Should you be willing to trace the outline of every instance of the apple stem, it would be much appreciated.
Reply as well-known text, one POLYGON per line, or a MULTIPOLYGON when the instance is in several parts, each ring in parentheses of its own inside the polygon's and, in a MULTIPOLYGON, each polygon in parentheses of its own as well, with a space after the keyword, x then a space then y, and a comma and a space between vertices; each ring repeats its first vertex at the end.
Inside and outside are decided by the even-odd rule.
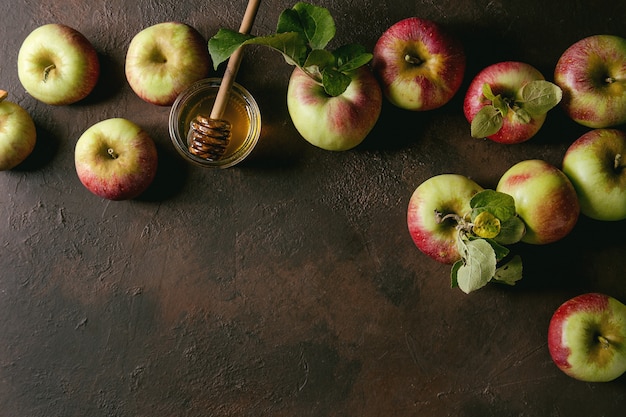
POLYGON ((607 77, 606 76, 605 81, 607 84, 611 84, 617 81, 616 78, 612 77, 607 77))
POLYGON ((117 159, 119 156, 112 148, 108 148, 107 152, 111 157, 113 159, 117 159))
POLYGON ((622 155, 618 153, 619 154, 616 154, 614 161, 614 169, 617 170, 623 167, 621 163, 622 159, 622 155))
POLYGON ((43 82, 46 82, 48 78, 49 74, 52 70, 56 68, 55 64, 50 64, 52 65, 49 65, 44 69, 43 82))
POLYGON ((419 57, 408 54, 406 54, 404 58, 406 62, 407 62, 414 65, 421 65, 424 61, 420 58, 419 57))
POLYGON ((610 346, 610 344, 609 340, 604 337, 600 335, 598 335, 598 341, 600 342, 601 346, 604 349, 608 349, 610 346))

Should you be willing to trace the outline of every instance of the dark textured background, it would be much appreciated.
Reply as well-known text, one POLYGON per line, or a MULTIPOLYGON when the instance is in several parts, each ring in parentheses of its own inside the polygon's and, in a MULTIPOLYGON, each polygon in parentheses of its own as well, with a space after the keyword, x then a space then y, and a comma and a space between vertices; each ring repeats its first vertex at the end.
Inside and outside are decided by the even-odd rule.
MULTIPOLYGON (((604 291, 626 302, 624 223, 601 223, 582 218, 573 233, 562 241, 545 247, 516 246, 525 263, 525 278, 514 288, 491 285, 469 296, 449 287, 449 266, 436 264, 417 251, 407 232, 405 216, 409 197, 419 183, 436 174, 454 171, 492 188, 506 168, 523 159, 542 158, 559 166, 565 148, 584 131, 555 108, 541 132, 528 143, 508 147, 471 138, 461 109, 462 91, 445 108, 422 114, 403 112, 385 103, 380 120, 371 135, 355 150, 336 154, 312 147, 297 134, 287 113, 285 96, 291 68, 273 51, 257 47, 247 50, 238 79, 259 100, 264 124, 260 143, 246 163, 222 172, 194 167, 182 160, 171 146, 167 130, 168 109, 149 105, 133 95, 123 71, 126 46, 140 29, 166 20, 180 20, 197 28, 208 40, 221 27, 238 28, 246 2, 149 0, 24 1, 4 3, 0 30, 0 85, 33 116, 39 130, 36 152, 18 168, 0 175, 0 416, 352 416, 526 416, 623 416, 626 386, 624 377, 607 384, 580 383, 564 375, 550 362, 545 335, 552 312, 566 299, 585 291, 604 291), (93 123, 114 116, 131 118, 147 130, 159 146, 160 166, 156 180, 144 195, 134 201, 110 202, 93 196, 80 183, 74 171, 73 147, 80 134, 93 123), (69 24, 90 38, 100 55, 103 72, 95 92, 81 103, 53 108, 27 96, 17 79, 16 58, 22 40, 37 26, 53 22, 69 24)), ((330 8, 338 27, 334 46, 356 41, 371 49, 383 30, 404 17, 419 16, 436 20, 461 37, 469 59, 463 90, 476 72, 489 64, 508 59, 530 62, 550 78, 559 55, 571 44, 585 36, 604 32, 625 36, 626 3, 618 1, 487 1, 321 0, 314 3, 330 8)), ((263 1, 253 33, 271 34, 281 10, 293 6, 294 1, 263 1)))

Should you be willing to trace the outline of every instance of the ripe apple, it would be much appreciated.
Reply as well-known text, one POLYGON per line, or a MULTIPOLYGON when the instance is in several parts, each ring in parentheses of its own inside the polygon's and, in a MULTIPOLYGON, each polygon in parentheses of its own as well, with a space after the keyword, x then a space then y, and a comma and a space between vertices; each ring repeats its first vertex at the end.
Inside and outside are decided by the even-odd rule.
POLYGON ((520 161, 508 169, 501 177, 495 190, 511 195, 514 199, 517 213, 526 225, 526 232, 521 241, 531 244, 547 244, 560 240, 569 234, 577 222, 580 212, 578 199, 575 189, 566 175, 559 169, 546 161, 535 159, 520 161))
POLYGON ((19 80, 28 93, 36 99, 47 104, 56 105, 64 105, 74 103, 88 96, 95 86, 99 77, 100 67, 97 52, 87 38, 76 30, 66 25, 53 23, 41 26, 32 31, 24 40, 19 50, 17 62, 19 80))
POLYGON ((172 104, 180 93, 192 84, 208 75, 211 65, 211 61, 206 42, 200 33, 192 27, 180 22, 163 22, 143 29, 133 37, 128 47, 125 63, 125 72, 129 85, 136 94, 145 101, 156 105, 167 106, 172 104))
POLYGON ((426 19, 412 17, 401 20, 390 27, 381 35, 374 48, 372 64, 374 71, 381 83, 384 94, 391 103, 400 108, 416 111, 423 111, 439 108, 451 100, 461 86, 466 66, 466 58, 461 42, 436 23, 426 19))
POLYGON ((562 105, 569 117, 581 125, 593 128, 600 128, 611 127, 626 123, 626 45, 626 38, 610 35, 592 35, 578 41, 567 48, 558 60, 555 68, 554 77, 555 83, 561 87, 564 95, 562 105))
POLYGON ((8 94, 5 90, 0 90, 0 171, 12 169, 26 159, 32 152, 36 143, 36 127, 29 113, 23 108, 17 104, 6 100, 8 94))
POLYGON ((579 198, 581 213, 596 220, 613 221, 626 219, 626 146, 626 132, 614 129, 594 129, 584 134, 569 146, 565 154, 562 164, 562 170, 569 178, 577 192, 579 198))
POLYGON ((465 117, 471 124, 471 133, 474 138, 487 138, 495 142, 506 144, 514 144, 526 141, 533 137, 544 124, 548 111, 560 102, 562 93, 559 87, 546 81, 541 72, 534 67, 526 63, 514 61, 506 61, 493 64, 481 70, 472 80, 464 97, 463 108, 465 117))
POLYGON ((363 66, 347 74, 352 78, 348 88, 339 96, 333 97, 326 93, 322 85, 297 67, 293 70, 288 84, 287 99, 288 110, 294 125, 303 138, 313 145, 326 150, 341 151, 353 148, 362 142, 377 122, 382 106, 382 94, 380 86, 368 66, 363 66))
POLYGON ((84 132, 77 141, 75 148, 75 167, 79 178, 83 185, 94 194, 110 200, 122 200, 134 198, 146 190, 153 180, 156 173, 158 162, 157 152, 155 144, 148 134, 136 124, 124 118, 111 118, 99 122, 93 125, 84 132))
POLYGON ((457 222, 452 218, 442 220, 444 216, 451 214, 464 218, 471 210, 470 201, 474 195, 484 189, 474 181, 462 175, 456 174, 440 174, 427 179, 416 188, 410 199, 407 214, 407 221, 409 232, 418 249, 436 261, 447 264, 452 264, 461 259, 458 249, 457 242, 458 235, 457 222))
POLYGON ((576 379, 589 382, 607 382, 617 378, 626 372, 626 306, 613 297, 599 293, 586 293, 570 299, 557 308, 550 321, 548 331, 548 346, 549 352, 555 364, 566 374, 576 379))

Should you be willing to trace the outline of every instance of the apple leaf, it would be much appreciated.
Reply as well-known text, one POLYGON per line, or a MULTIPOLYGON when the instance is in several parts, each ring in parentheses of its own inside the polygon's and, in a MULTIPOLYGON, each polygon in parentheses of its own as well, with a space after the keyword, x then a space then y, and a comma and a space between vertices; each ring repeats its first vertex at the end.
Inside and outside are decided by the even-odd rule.
POLYGON ((356 44, 347 44, 349 45, 344 45, 336 49, 333 53, 336 59, 337 65, 337 69, 341 72, 348 72, 353 71, 366 64, 373 58, 372 54, 367 52, 363 46, 356 44))
POLYGON ((472 230, 474 234, 480 237, 485 238, 494 238, 500 233, 501 227, 501 223, 499 219, 492 214, 487 211, 484 211, 477 215, 473 222, 472 230))
POLYGON ((510 261, 503 265, 497 268, 493 278, 495 282, 501 283, 509 285, 515 285, 516 282, 522 279, 523 275, 523 267, 521 258, 519 255, 515 255, 510 261))
POLYGON ((536 80, 526 84, 521 87, 520 94, 521 99, 517 103, 521 107, 531 116, 541 115, 546 113, 560 102, 562 98, 562 91, 560 87, 546 80, 536 80))
POLYGON ((496 96, 493 92, 490 85, 488 83, 484 83, 482 86, 482 93, 484 97, 493 102, 494 101, 496 100, 496 96))
POLYGON ((462 264, 453 269, 454 275, 452 278, 452 282, 457 284, 460 289, 467 294, 483 287, 492 279, 496 271, 496 255, 491 245, 486 241, 482 239, 475 239, 477 240, 465 241, 460 240, 460 251, 462 258, 462 264))
POLYGON ((299 2, 292 7, 294 8, 284 10, 279 17, 276 33, 295 32, 300 34, 306 41, 311 49, 324 49, 333 38, 336 32, 335 23, 330 13, 327 9, 303 2, 299 2))
POLYGON ((501 128, 503 124, 503 117, 501 111, 492 105, 486 105, 482 107, 471 121, 471 136, 475 138, 484 138, 492 135, 498 132, 501 128))
POLYGON ((514 199, 511 195, 493 190, 487 189, 475 194, 470 201, 470 206, 472 209, 472 220, 475 221, 476 216, 486 211, 490 213, 501 221, 504 222, 516 214, 515 203, 514 199))
POLYGON ((344 92, 347 88, 351 82, 351 77, 339 71, 332 68, 328 68, 322 71, 322 83, 327 94, 328 94, 334 97, 338 96, 344 92))
POLYGON ((374 55, 366 52, 364 47, 352 44, 341 47, 333 52, 329 52, 324 49, 335 35, 336 29, 334 21, 329 11, 325 8, 302 2, 298 2, 290 9, 284 10, 279 17, 275 34, 264 36, 245 35, 235 31, 226 29, 220 29, 217 34, 210 39, 208 43, 209 52, 215 69, 223 62, 227 60, 239 47, 246 45, 260 45, 268 47, 282 53, 287 63, 298 67, 317 82, 322 84, 327 94, 337 96, 343 93, 351 82, 349 73, 368 63, 374 55))
POLYGON ((510 245, 519 242, 522 238, 526 232, 526 227, 523 221, 517 216, 513 216, 505 221, 501 222, 500 233, 493 239, 498 243, 502 245, 510 245))

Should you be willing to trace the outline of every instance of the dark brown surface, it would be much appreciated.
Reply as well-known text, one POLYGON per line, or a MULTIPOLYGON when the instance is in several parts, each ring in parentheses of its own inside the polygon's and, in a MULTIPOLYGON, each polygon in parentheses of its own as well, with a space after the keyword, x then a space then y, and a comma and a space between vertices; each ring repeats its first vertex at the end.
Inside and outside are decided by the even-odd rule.
MULTIPOLYGON (((607 384, 580 383, 564 375, 551 363, 545 334, 551 314, 568 297, 591 290, 606 292, 626 302, 624 222, 608 224, 581 219, 574 232, 562 242, 543 247, 516 246, 525 263, 525 279, 513 289, 491 285, 469 296, 449 287, 449 267, 435 263, 419 253, 408 235, 405 218, 407 202, 416 185, 431 176, 449 171, 470 176, 489 188, 509 166, 523 159, 541 158, 558 165, 568 144, 584 131, 555 109, 539 135, 528 143, 509 147, 472 139, 461 109, 462 92, 444 108, 423 115, 401 111, 387 104, 373 133, 355 150, 336 154, 311 147, 296 133, 286 109, 286 87, 291 68, 272 50, 249 48, 237 79, 259 100, 264 123, 261 141, 250 158, 238 167, 220 171, 191 167, 175 153, 167 133, 168 108, 152 106, 134 96, 122 71, 127 44, 138 30, 160 21, 177 20, 193 25, 208 39, 221 27, 237 28, 245 6, 243 0, 226 9, 223 1, 30 1, 4 5, 0 37, 0 85, 33 115, 40 137, 35 153, 18 169, 0 174, 0 414, 4 416, 420 416, 621 416, 626 406, 624 377, 607 384), (154 184, 140 199, 109 203, 87 192, 74 172, 73 147, 78 137, 92 123, 118 115, 138 122, 157 141, 161 164, 154 184), (97 90, 82 103, 53 108, 29 98, 17 80, 16 60, 20 44, 31 30, 50 21, 70 24, 88 37, 99 52, 103 71, 97 90)), ((588 34, 609 33, 625 36, 626 3, 618 1, 471 1, 316 1, 331 10, 338 27, 335 45, 356 41, 371 49, 382 31, 400 19, 415 15, 439 21, 462 38, 469 60, 463 89, 475 73, 484 66, 505 59, 526 61, 538 67, 549 79, 559 54, 569 45, 588 34)), ((253 32, 268 35, 274 28, 280 11, 295 3, 264 0, 253 32)))

